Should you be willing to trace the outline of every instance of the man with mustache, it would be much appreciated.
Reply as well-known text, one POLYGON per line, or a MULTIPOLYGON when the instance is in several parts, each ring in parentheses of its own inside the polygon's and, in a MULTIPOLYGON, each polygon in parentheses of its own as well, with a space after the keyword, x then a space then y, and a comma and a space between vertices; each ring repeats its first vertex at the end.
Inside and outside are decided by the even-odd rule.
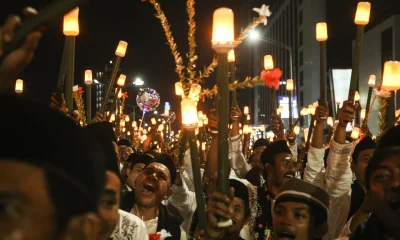
POLYGON ((273 222, 274 228, 274 239, 281 240, 310 240, 319 239, 326 234, 328 230, 328 226, 327 222, 329 209, 330 199, 326 191, 308 182, 296 178, 292 178, 282 184, 276 197, 275 198, 273 222))
POLYGON ((134 191, 127 193, 122 200, 121 205, 121 209, 132 213, 140 218, 145 222, 148 233, 151 234, 161 232, 161 230, 165 230, 171 234, 173 239, 183 239, 186 234, 182 233, 178 222, 175 217, 170 214, 167 209, 162 203, 163 200, 167 200, 171 196, 172 192, 171 187, 175 180, 176 176, 176 169, 174 163, 168 155, 159 155, 147 165, 136 179, 134 191))
POLYGON ((272 202, 274 198, 278 193, 279 187, 286 181, 296 176, 297 160, 293 155, 287 144, 286 140, 278 140, 267 146, 267 147, 263 152, 261 156, 261 161, 267 174, 266 184, 265 187, 258 188, 258 195, 259 207, 258 211, 262 213, 256 217, 255 232, 255 237, 262 239, 268 238, 271 234, 273 224, 272 219, 272 202))

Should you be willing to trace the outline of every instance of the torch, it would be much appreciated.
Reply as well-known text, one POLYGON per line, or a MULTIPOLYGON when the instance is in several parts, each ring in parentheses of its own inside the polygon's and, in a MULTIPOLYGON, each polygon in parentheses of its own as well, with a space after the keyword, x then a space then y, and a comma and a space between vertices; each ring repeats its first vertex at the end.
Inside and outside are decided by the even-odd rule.
POLYGON ((113 88, 115 80, 119 67, 121 59, 122 58, 124 57, 127 49, 128 43, 124 41, 120 41, 118 45, 115 53, 116 57, 116 59, 114 62, 114 64, 111 76, 109 80, 107 89, 106 94, 105 94, 103 103, 101 106, 100 113, 104 114, 104 113, 106 110, 109 99, 109 97, 113 88))
POLYGON ((365 25, 369 23, 371 4, 368 2, 359 2, 357 8, 355 19, 354 21, 357 26, 357 31, 355 43, 355 47, 353 61, 349 92, 348 100, 354 101, 355 93, 357 89, 359 72, 359 65, 362 47, 364 34, 365 25))
MULTIPOLYGON (((224 194, 229 195, 229 150, 228 135, 229 113, 229 81, 228 74, 229 70, 228 61, 228 52, 235 47, 234 38, 234 14, 232 10, 228 8, 219 8, 214 11, 213 18, 212 47, 218 54, 217 83, 218 90, 217 105, 219 118, 218 127, 219 134, 218 151, 218 190, 224 194)), ((232 222, 227 221, 223 222, 219 222, 219 226, 228 226, 232 224, 232 222)))
POLYGON ((316 38, 317 40, 320 44, 320 90, 319 105, 324 106, 325 108, 326 102, 326 42, 328 38, 327 25, 325 22, 321 22, 316 24, 316 38))

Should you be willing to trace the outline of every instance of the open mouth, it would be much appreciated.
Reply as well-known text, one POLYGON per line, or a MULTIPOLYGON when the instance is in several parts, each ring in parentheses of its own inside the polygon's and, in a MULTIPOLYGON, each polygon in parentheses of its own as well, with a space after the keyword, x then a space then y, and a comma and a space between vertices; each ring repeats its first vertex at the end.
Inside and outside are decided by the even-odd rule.
POLYGON ((154 185, 153 185, 150 183, 145 183, 144 185, 143 183, 142 189, 142 193, 149 195, 153 194, 155 192, 155 188, 154 185))
POLYGON ((295 173, 293 172, 287 172, 284 174, 284 178, 288 178, 289 179, 295 177, 295 173))
POLYGON ((277 235, 277 239, 282 240, 292 240, 296 238, 294 237, 296 237, 294 233, 286 232, 278 232, 277 235))

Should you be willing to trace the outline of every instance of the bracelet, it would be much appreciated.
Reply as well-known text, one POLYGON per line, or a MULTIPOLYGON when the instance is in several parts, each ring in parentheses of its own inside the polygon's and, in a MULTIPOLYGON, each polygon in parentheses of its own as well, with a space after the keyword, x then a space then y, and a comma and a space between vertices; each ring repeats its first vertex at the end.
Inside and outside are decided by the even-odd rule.
POLYGON ((211 130, 209 131, 213 134, 218 134, 218 130, 211 130))

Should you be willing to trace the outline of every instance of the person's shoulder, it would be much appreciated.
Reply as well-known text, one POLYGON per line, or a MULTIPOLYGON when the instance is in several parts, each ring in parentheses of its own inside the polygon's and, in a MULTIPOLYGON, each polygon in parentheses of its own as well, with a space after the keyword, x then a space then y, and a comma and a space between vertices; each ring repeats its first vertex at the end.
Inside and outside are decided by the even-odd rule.
POLYGON ((349 236, 343 236, 345 237, 341 237, 334 240, 346 240, 350 239, 349 236))

